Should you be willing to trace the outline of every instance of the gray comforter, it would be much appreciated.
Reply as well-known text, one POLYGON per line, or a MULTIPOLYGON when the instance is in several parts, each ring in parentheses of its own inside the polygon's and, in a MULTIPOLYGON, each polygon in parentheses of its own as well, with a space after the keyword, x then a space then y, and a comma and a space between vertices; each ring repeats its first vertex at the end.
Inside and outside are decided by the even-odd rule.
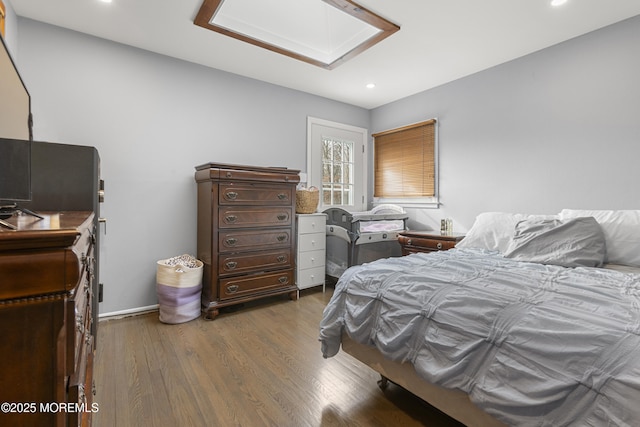
POLYGON ((433 383, 467 392, 477 406, 509 425, 518 426, 640 426, 640 276, 596 268, 571 268, 515 261, 494 253, 471 249, 454 250, 386 259, 348 269, 340 279, 320 324, 320 339, 323 355, 330 358, 339 351, 341 334, 345 332, 355 341, 373 346, 391 360, 412 362, 420 376, 433 383))

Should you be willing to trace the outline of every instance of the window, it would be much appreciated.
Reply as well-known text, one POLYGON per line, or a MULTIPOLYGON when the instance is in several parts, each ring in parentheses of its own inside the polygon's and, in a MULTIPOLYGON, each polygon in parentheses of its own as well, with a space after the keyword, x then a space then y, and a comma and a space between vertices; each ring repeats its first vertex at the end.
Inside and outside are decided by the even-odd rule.
POLYGON ((5 23, 6 15, 5 6, 2 0, 0 0, 0 35, 4 37, 5 33, 5 23))
POLYGON ((354 191, 354 178, 353 174, 354 166, 354 141, 337 139, 332 137, 322 136, 322 166, 323 170, 322 189, 323 205, 353 205, 354 191))
POLYGON ((386 201, 397 201, 402 198, 401 203, 437 203, 436 145, 436 118, 411 125, 374 134, 374 197, 386 201))
POLYGON ((320 200, 319 211, 332 207, 340 207, 349 211, 361 211, 366 209, 366 181, 367 171, 365 146, 367 133, 366 129, 316 118, 308 117, 308 137, 307 185, 317 187, 322 193, 320 200))

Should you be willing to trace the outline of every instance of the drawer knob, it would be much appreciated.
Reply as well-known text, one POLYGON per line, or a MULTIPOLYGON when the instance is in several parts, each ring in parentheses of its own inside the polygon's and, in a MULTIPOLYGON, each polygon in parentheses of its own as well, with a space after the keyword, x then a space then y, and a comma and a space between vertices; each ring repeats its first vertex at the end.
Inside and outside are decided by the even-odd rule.
POLYGON ((226 289, 227 289, 227 293, 235 293, 239 290, 239 286, 237 285, 228 285, 226 289))
POLYGON ((277 216, 278 220, 282 221, 287 219, 287 215, 285 214, 280 214, 277 216))
POLYGON ((236 200, 238 194, 239 193, 230 191, 225 194, 225 195, 227 199, 232 200, 236 200))
POLYGON ((232 270, 236 268, 237 266, 237 262, 232 261, 228 261, 225 265, 226 269, 228 270, 232 270))
POLYGON ((436 246, 437 246, 437 249, 441 250, 443 246, 441 242, 438 242, 436 246))
POLYGON ((277 197, 278 197, 279 200, 284 200, 288 199, 287 194, 285 193, 279 193, 277 197))
POLYGON ((277 238, 278 241, 281 242, 285 241, 288 238, 286 237, 288 236, 280 234, 282 235, 278 235, 277 238))
POLYGON ((227 215, 225 218, 226 222, 231 223, 235 223, 237 221, 238 217, 235 215, 227 215))
POLYGON ((225 239, 225 243, 229 246, 233 246, 237 243, 237 239, 232 237, 225 239))
POLYGON ((281 284, 284 284, 288 282, 288 277, 286 276, 280 276, 282 277, 278 277, 280 278, 278 279, 281 284))
POLYGON ((280 263, 281 263, 285 262, 286 258, 284 255, 281 255, 277 257, 277 261, 280 263))
POLYGON ((412 240, 410 239, 408 239, 407 242, 408 245, 412 245, 412 240))

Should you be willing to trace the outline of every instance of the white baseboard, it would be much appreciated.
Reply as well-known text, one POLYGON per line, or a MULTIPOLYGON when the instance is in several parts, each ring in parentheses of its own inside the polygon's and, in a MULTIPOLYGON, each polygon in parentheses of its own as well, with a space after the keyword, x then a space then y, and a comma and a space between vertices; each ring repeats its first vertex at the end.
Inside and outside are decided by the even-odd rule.
POLYGON ((105 313, 99 313, 99 320, 109 320, 113 318, 120 318, 135 315, 142 314, 158 310, 159 304, 154 304, 156 305, 152 305, 144 307, 139 307, 130 309, 111 312, 105 313))

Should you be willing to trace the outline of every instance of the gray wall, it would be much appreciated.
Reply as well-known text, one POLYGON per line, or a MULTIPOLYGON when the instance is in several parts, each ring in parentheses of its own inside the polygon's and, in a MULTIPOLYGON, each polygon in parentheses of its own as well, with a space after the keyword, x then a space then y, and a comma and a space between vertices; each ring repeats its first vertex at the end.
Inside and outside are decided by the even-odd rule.
POLYGON ((159 259, 196 250, 194 165, 210 161, 306 169, 306 119, 307 115, 380 131, 438 116, 440 124, 440 209, 410 210, 412 228, 437 227, 441 217, 452 217, 457 230, 468 230, 477 214, 484 211, 554 213, 564 208, 640 209, 637 187, 640 171, 636 164, 640 154, 640 66, 640 16, 621 23, 371 111, 225 73, 25 19, 19 19, 19 66, 32 97, 35 139, 98 147, 102 158, 102 176, 106 181, 106 200, 101 213, 109 219, 102 249, 102 279, 106 287, 102 314, 155 304, 155 262, 159 259))
POLYGON ((372 110, 370 131, 376 132, 435 117, 439 118, 440 178, 441 209, 411 210, 413 228, 439 227, 440 218, 451 217, 458 231, 470 228, 476 215, 484 211, 539 213, 555 213, 564 208, 617 209, 640 209, 640 191, 636 188, 640 182, 640 69, 640 16, 628 20, 459 80, 372 110))
POLYGON ((101 314, 156 304, 155 273, 157 260, 185 253, 196 254, 196 189, 193 175, 195 166, 211 161, 262 166, 279 166, 306 170, 306 131, 307 115, 365 128, 369 128, 369 112, 363 109, 204 67, 26 19, 19 18, 19 67, 31 95, 34 120, 34 139, 62 143, 95 146, 101 155, 101 174, 106 184, 106 195, 101 214, 107 218, 106 234, 102 239, 101 281, 105 284, 104 301, 101 305, 101 314))

